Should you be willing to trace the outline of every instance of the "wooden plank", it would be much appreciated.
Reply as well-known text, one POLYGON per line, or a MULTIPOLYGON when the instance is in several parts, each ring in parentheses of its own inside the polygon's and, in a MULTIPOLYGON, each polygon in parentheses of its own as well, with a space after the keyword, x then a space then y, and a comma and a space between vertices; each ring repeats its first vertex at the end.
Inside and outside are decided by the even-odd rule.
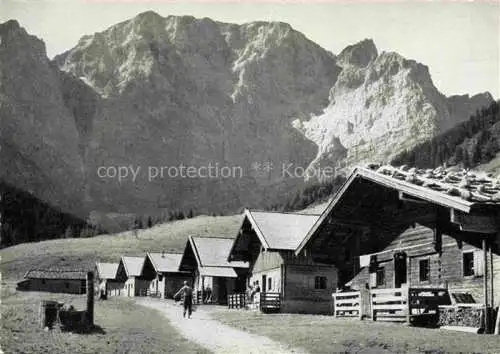
POLYGON ((397 318, 395 317, 377 317, 377 321, 395 322, 406 322, 406 318, 404 317, 397 318))
POLYGON ((335 293, 331 295, 336 298, 338 297, 342 297, 359 296, 360 294, 360 292, 358 291, 354 291, 352 292, 335 293))
POLYGON ((378 304, 373 304, 373 310, 377 311, 384 310, 399 310, 403 311, 404 310, 408 307, 407 306, 402 304, 385 304, 376 305, 378 304))
POLYGON ((407 314, 400 312, 395 313, 387 312, 383 312, 378 311, 377 313, 376 311, 376 317, 377 319, 382 318, 402 318, 406 319, 407 315, 407 314))
POLYGON ((408 290, 407 289, 399 288, 389 288, 385 289, 372 289, 371 292, 372 296, 375 295, 375 296, 381 294, 391 294, 400 293, 401 295, 406 294, 408 290))
POLYGON ((340 300, 336 300, 336 302, 335 303, 339 305, 346 304, 350 304, 359 303, 359 298, 357 299, 350 299, 340 300))
POLYGON ((402 296, 385 295, 383 296, 378 296, 373 298, 373 301, 376 302, 380 302, 399 301, 406 301, 406 297, 402 296))
POLYGON ((337 311, 359 311, 359 306, 344 306, 346 307, 336 308, 337 311))
POLYGON ((480 329, 479 327, 475 327, 457 326, 441 326, 440 329, 447 330, 459 331, 463 332, 474 333, 478 334, 480 329))
POLYGON ((451 213, 450 220, 453 223, 458 224, 462 231, 482 233, 497 233, 497 225, 495 217, 486 216, 482 215, 473 215, 464 213, 455 209, 451 209, 451 213))

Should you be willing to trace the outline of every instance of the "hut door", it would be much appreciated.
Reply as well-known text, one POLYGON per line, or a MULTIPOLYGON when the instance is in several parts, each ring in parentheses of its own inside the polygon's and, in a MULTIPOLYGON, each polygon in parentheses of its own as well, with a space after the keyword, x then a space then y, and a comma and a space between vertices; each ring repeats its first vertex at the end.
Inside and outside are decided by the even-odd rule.
POLYGON ((395 280, 394 278, 395 285, 393 285, 397 288, 401 288, 400 287, 407 282, 407 261, 406 263, 407 256, 405 252, 398 252, 394 254, 394 268, 395 280))
POLYGON ((261 292, 266 292, 267 280, 267 279, 266 275, 262 275, 262 282, 260 288, 261 288, 261 292))

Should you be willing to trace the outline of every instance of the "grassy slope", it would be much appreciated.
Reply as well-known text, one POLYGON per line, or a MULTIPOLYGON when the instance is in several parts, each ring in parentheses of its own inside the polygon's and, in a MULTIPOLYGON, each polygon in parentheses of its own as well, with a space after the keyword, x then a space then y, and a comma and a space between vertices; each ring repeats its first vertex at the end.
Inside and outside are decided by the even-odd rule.
POLYGON ((122 298, 112 298, 107 301, 98 301, 95 305, 95 323, 98 329, 91 334, 75 334, 58 330, 44 331, 39 325, 38 311, 40 299, 56 299, 63 302, 73 304, 77 309, 81 310, 85 308, 85 296, 78 296, 42 293, 16 293, 12 290, 6 291, 5 286, 2 290, 2 317, 0 329, 0 352, 11 353, 141 353, 209 353, 205 349, 184 339, 161 314, 154 310, 133 305, 130 300, 122 298))
POLYGON ((144 255, 146 251, 158 252, 165 251, 175 251, 182 252, 189 235, 198 236, 235 237, 242 220, 242 215, 218 217, 205 216, 159 225, 139 232, 137 237, 131 232, 125 232, 113 235, 104 235, 91 238, 75 239, 59 239, 18 245, 1 250, 0 255, 1 259, 0 270, 4 279, 9 280, 20 280, 26 271, 34 267, 55 262, 64 263, 77 267, 92 267, 96 260, 118 262, 122 255, 144 255))
MULTIPOLYGON (((49 265, 55 262, 75 267, 92 268, 97 260, 109 262, 118 262, 122 255, 140 256, 149 251, 153 252, 170 251, 183 252, 188 235, 235 238, 242 221, 242 215, 234 215, 232 216, 202 216, 154 226, 150 229, 140 230, 136 238, 133 232, 129 231, 111 235, 104 235, 91 238, 71 239, 58 239, 39 242, 21 244, 0 250, 0 270, 5 280, 13 281, 22 279, 26 271, 34 267, 41 266, 45 264, 49 265)), ((311 207, 301 212, 307 213, 320 214, 326 206, 326 202, 311 207)))
POLYGON ((303 348, 313 354, 346 352, 365 353, 415 353, 419 352, 436 353, 446 352, 489 353, 499 353, 500 339, 496 336, 484 336, 473 334, 431 329, 408 327, 398 324, 366 321, 348 320, 337 320, 330 316, 301 315, 285 314, 266 315, 258 312, 235 310, 221 310, 213 313, 214 318, 239 329, 266 336, 296 348, 303 348))

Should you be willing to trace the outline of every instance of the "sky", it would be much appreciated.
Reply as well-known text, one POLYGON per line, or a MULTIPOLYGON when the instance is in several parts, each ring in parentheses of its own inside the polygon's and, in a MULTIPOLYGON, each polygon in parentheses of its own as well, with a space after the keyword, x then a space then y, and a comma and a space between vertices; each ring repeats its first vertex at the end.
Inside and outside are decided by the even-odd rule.
POLYGON ((164 0, 0 0, 0 22, 15 18, 30 33, 45 41, 49 58, 73 47, 83 35, 101 31, 116 23, 133 17, 142 11, 153 10, 163 16, 174 15, 191 15, 199 18, 206 17, 223 22, 242 23, 259 20, 287 22, 324 48, 337 55, 345 47, 367 38, 372 38, 379 51, 396 51, 407 58, 416 60, 428 66, 434 83, 440 91, 447 95, 460 94, 473 94, 488 91, 496 98, 500 98, 500 1, 405 1, 393 0, 363 1, 315 0, 311 1, 261 0, 254 1, 164 0))

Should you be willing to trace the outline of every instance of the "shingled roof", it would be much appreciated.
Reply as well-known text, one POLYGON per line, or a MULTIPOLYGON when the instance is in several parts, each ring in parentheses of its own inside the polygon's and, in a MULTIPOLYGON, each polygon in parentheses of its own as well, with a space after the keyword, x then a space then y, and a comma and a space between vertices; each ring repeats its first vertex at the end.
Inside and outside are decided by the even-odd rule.
POLYGON ((150 260, 156 272, 168 272, 172 273, 175 272, 179 272, 179 268, 182 258, 182 253, 168 253, 162 252, 164 253, 146 253, 150 260))
POLYGON ((107 263, 97 262, 96 265, 98 276, 101 279, 115 279, 116 277, 118 267, 118 263, 107 263))
MULTIPOLYGON (((500 204, 500 180, 493 177, 493 174, 480 171, 475 171, 462 169, 439 167, 435 169, 420 169, 412 168, 405 165, 399 167, 383 166, 376 169, 376 172, 381 174, 390 176, 396 179, 402 180, 450 195, 459 196, 465 200, 477 203, 486 202, 500 204)), ((373 165, 371 169, 375 169, 373 165)))
POLYGON ((30 269, 25 275, 25 279, 53 279, 76 280, 85 280, 87 275, 87 270, 63 269, 30 269))
POLYGON ((409 196, 439 205, 469 213, 474 206, 489 206, 500 207, 500 180, 485 172, 462 169, 455 167, 448 168, 443 166, 433 169, 425 169, 411 168, 405 165, 398 167, 386 165, 369 164, 365 167, 356 168, 336 194, 323 213, 307 234, 307 235, 297 248, 296 254, 302 250, 325 219, 332 211, 343 195, 353 182, 359 178, 371 181, 389 188, 397 190, 409 196))
POLYGON ((138 257, 122 256, 121 259, 121 263, 123 263, 124 268, 127 275, 127 277, 135 276, 139 276, 142 274, 142 270, 144 262, 144 257, 138 257))
POLYGON ((228 256, 234 241, 233 239, 208 237, 194 237, 190 236, 189 241, 190 242, 196 257, 199 267, 223 267, 248 268, 248 263, 239 261, 231 262, 228 261, 228 256))
POLYGON ((267 249, 286 250, 295 250, 319 217, 319 215, 292 213, 286 213, 259 211, 253 211, 246 209, 245 215, 252 225, 263 246, 267 249))

